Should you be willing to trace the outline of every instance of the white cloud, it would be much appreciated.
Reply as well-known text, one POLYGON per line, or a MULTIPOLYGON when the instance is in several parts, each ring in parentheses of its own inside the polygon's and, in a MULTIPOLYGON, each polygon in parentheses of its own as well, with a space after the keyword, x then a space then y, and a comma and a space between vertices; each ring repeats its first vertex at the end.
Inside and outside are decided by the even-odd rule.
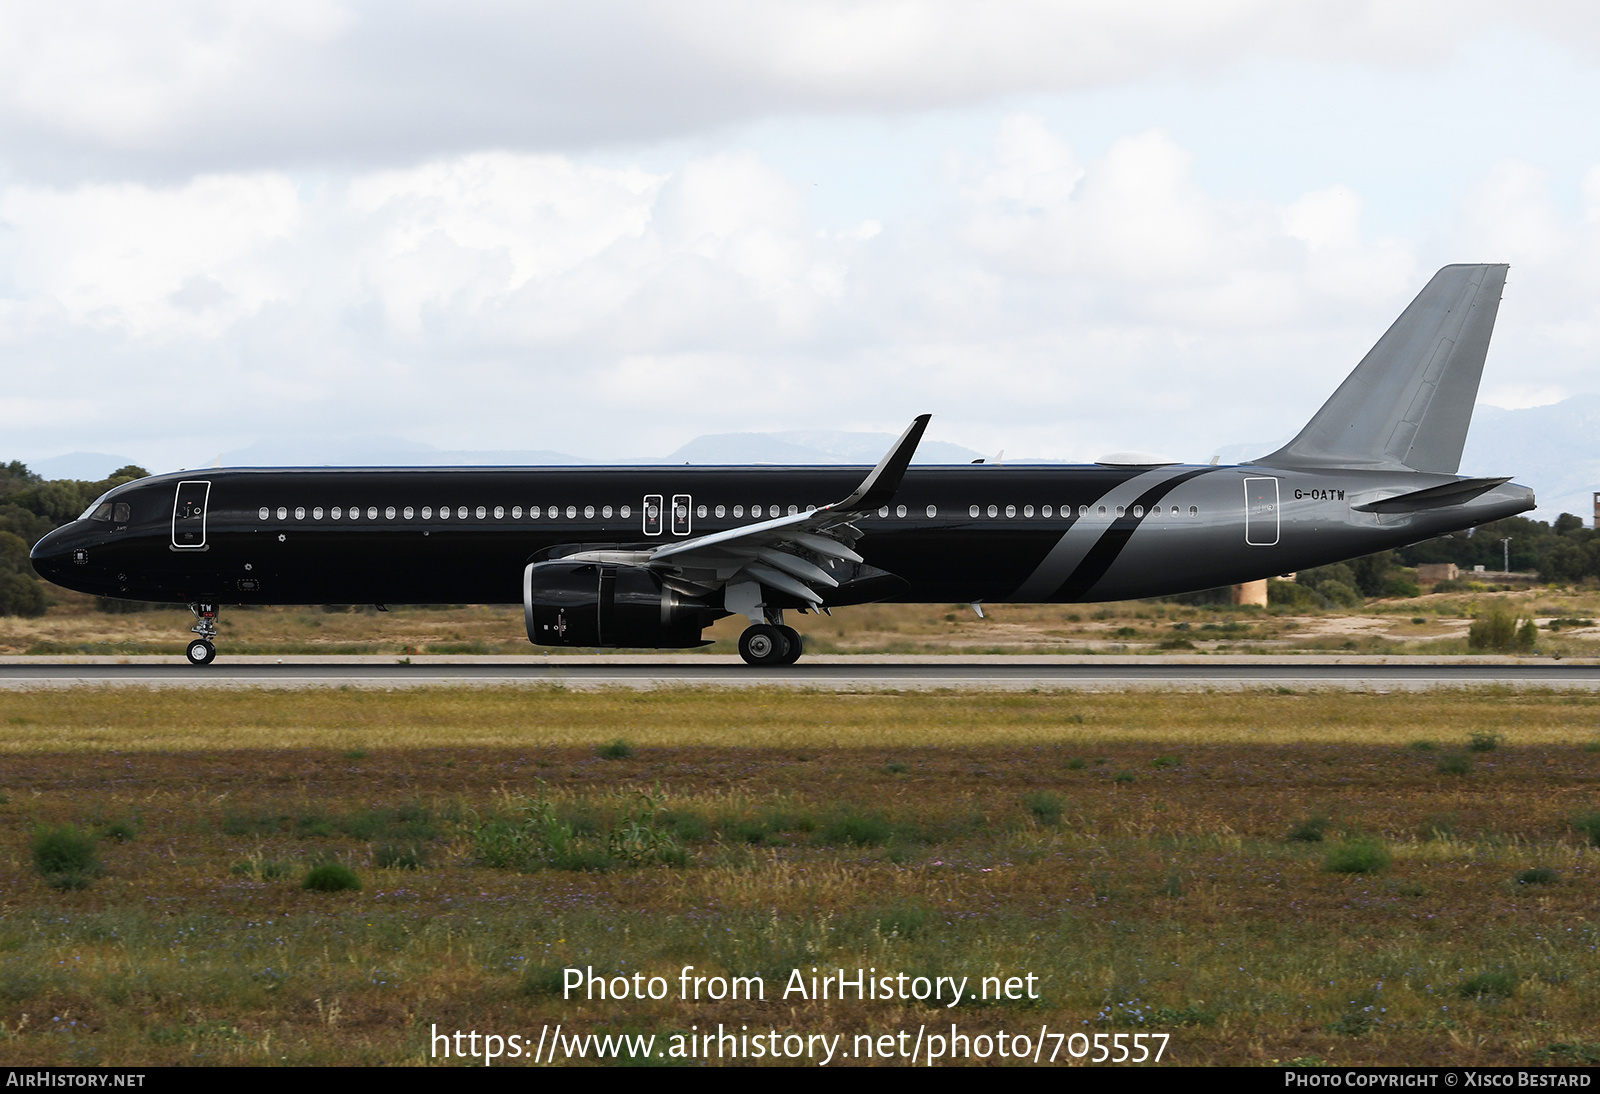
POLYGON ((894 429, 916 412, 933 410, 939 435, 983 450, 1085 459, 1112 449, 1151 448, 1202 460, 1221 444, 1291 432, 1315 409, 1439 264, 1518 254, 1484 394, 1509 406, 1576 389, 1599 341, 1600 231, 1581 209, 1564 211, 1537 170, 1509 162, 1467 185, 1453 216, 1412 238, 1377 238, 1364 228, 1362 195, 1332 182, 1282 204, 1215 194, 1198 179, 1194 154, 1161 130, 1130 134, 1085 157, 1039 117, 1019 112, 998 125, 988 154, 959 162, 934 210, 834 231, 819 225, 803 186, 751 152, 710 151, 663 170, 598 165, 576 156, 497 152, 433 158, 417 166, 306 179, 272 171, 210 175, 177 185, 13 183, 0 189, 0 256, 12 273, 0 306, 1 419, 19 453, 82 448, 205 458, 263 435, 389 433, 452 448, 551 448, 592 456, 669 451, 697 433, 812 427, 894 429))
POLYGON ((484 149, 555 150, 707 132, 732 123, 786 114, 920 111, 1020 95, 1100 87, 1177 72, 1204 75, 1259 58, 1334 58, 1416 68, 1437 62, 1465 39, 1510 21, 1580 47, 1600 40, 1591 8, 1535 2, 1509 9, 1483 1, 1397 0, 1353 4, 1345 0, 1063 0, 771 0, 760 5, 723 0, 496 3, 492 0, 434 0, 400 6, 369 0, 158 0, 133 6, 105 0, 65 0, 56 4, 8 5, 0 16, 0 130, 12 168, 60 179, 132 171, 148 177, 319 164, 405 164, 484 149))

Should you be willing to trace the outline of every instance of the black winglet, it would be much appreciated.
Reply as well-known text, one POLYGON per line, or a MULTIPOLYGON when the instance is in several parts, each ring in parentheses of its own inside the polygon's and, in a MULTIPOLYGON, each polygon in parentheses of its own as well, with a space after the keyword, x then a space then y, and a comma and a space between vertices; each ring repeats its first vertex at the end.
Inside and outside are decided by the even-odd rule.
POLYGON ((931 418, 931 414, 923 414, 916 417, 890 450, 849 497, 828 508, 836 510, 858 511, 876 509, 888 504, 893 498, 931 418))

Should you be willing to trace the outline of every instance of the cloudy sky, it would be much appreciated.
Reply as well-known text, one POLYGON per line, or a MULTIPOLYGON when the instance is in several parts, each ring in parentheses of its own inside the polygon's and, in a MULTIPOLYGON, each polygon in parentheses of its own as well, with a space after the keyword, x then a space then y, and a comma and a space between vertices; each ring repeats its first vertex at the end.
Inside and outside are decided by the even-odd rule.
POLYGON ((1514 409, 1600 389, 1600 16, 1590 3, 1193 0, 571 3, 67 2, 0 10, 0 458, 38 459, 76 450, 122 453, 167 470, 269 438, 306 445, 381 434, 450 449, 555 449, 586 457, 663 454, 702 433, 806 429, 899 430, 916 412, 934 412, 933 436, 987 452, 1081 460, 1132 447, 1202 461, 1224 445, 1279 439, 1300 426, 1439 265, 1469 260, 1513 263, 1481 400, 1514 409))

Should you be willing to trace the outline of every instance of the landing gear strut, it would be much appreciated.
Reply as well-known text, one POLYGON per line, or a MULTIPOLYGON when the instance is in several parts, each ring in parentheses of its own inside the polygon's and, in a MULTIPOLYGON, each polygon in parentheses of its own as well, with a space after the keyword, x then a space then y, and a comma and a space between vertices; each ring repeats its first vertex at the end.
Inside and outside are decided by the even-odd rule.
POLYGON ((217 630, 217 605, 208 603, 190 603, 189 608, 196 615, 197 623, 190 631, 201 636, 188 645, 186 652, 189 663, 196 666, 210 665, 216 656, 214 641, 217 630))
POLYGON ((756 624, 747 628, 742 634, 739 641, 739 651, 742 658, 750 665, 760 667, 779 667, 795 664, 803 651, 803 642, 799 633, 789 626, 768 624, 756 624))

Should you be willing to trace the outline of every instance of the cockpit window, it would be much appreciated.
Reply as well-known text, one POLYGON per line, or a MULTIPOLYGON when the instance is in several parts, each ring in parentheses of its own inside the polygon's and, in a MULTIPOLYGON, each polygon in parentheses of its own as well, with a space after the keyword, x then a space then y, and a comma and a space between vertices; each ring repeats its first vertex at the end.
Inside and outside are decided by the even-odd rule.
POLYGON ((113 516, 113 503, 109 502, 102 502, 93 508, 93 511, 89 514, 91 519, 98 521, 110 521, 113 516))
POLYGON ((125 524, 129 522, 131 517, 131 508, 128 502, 117 502, 114 508, 114 522, 120 524, 125 524))

